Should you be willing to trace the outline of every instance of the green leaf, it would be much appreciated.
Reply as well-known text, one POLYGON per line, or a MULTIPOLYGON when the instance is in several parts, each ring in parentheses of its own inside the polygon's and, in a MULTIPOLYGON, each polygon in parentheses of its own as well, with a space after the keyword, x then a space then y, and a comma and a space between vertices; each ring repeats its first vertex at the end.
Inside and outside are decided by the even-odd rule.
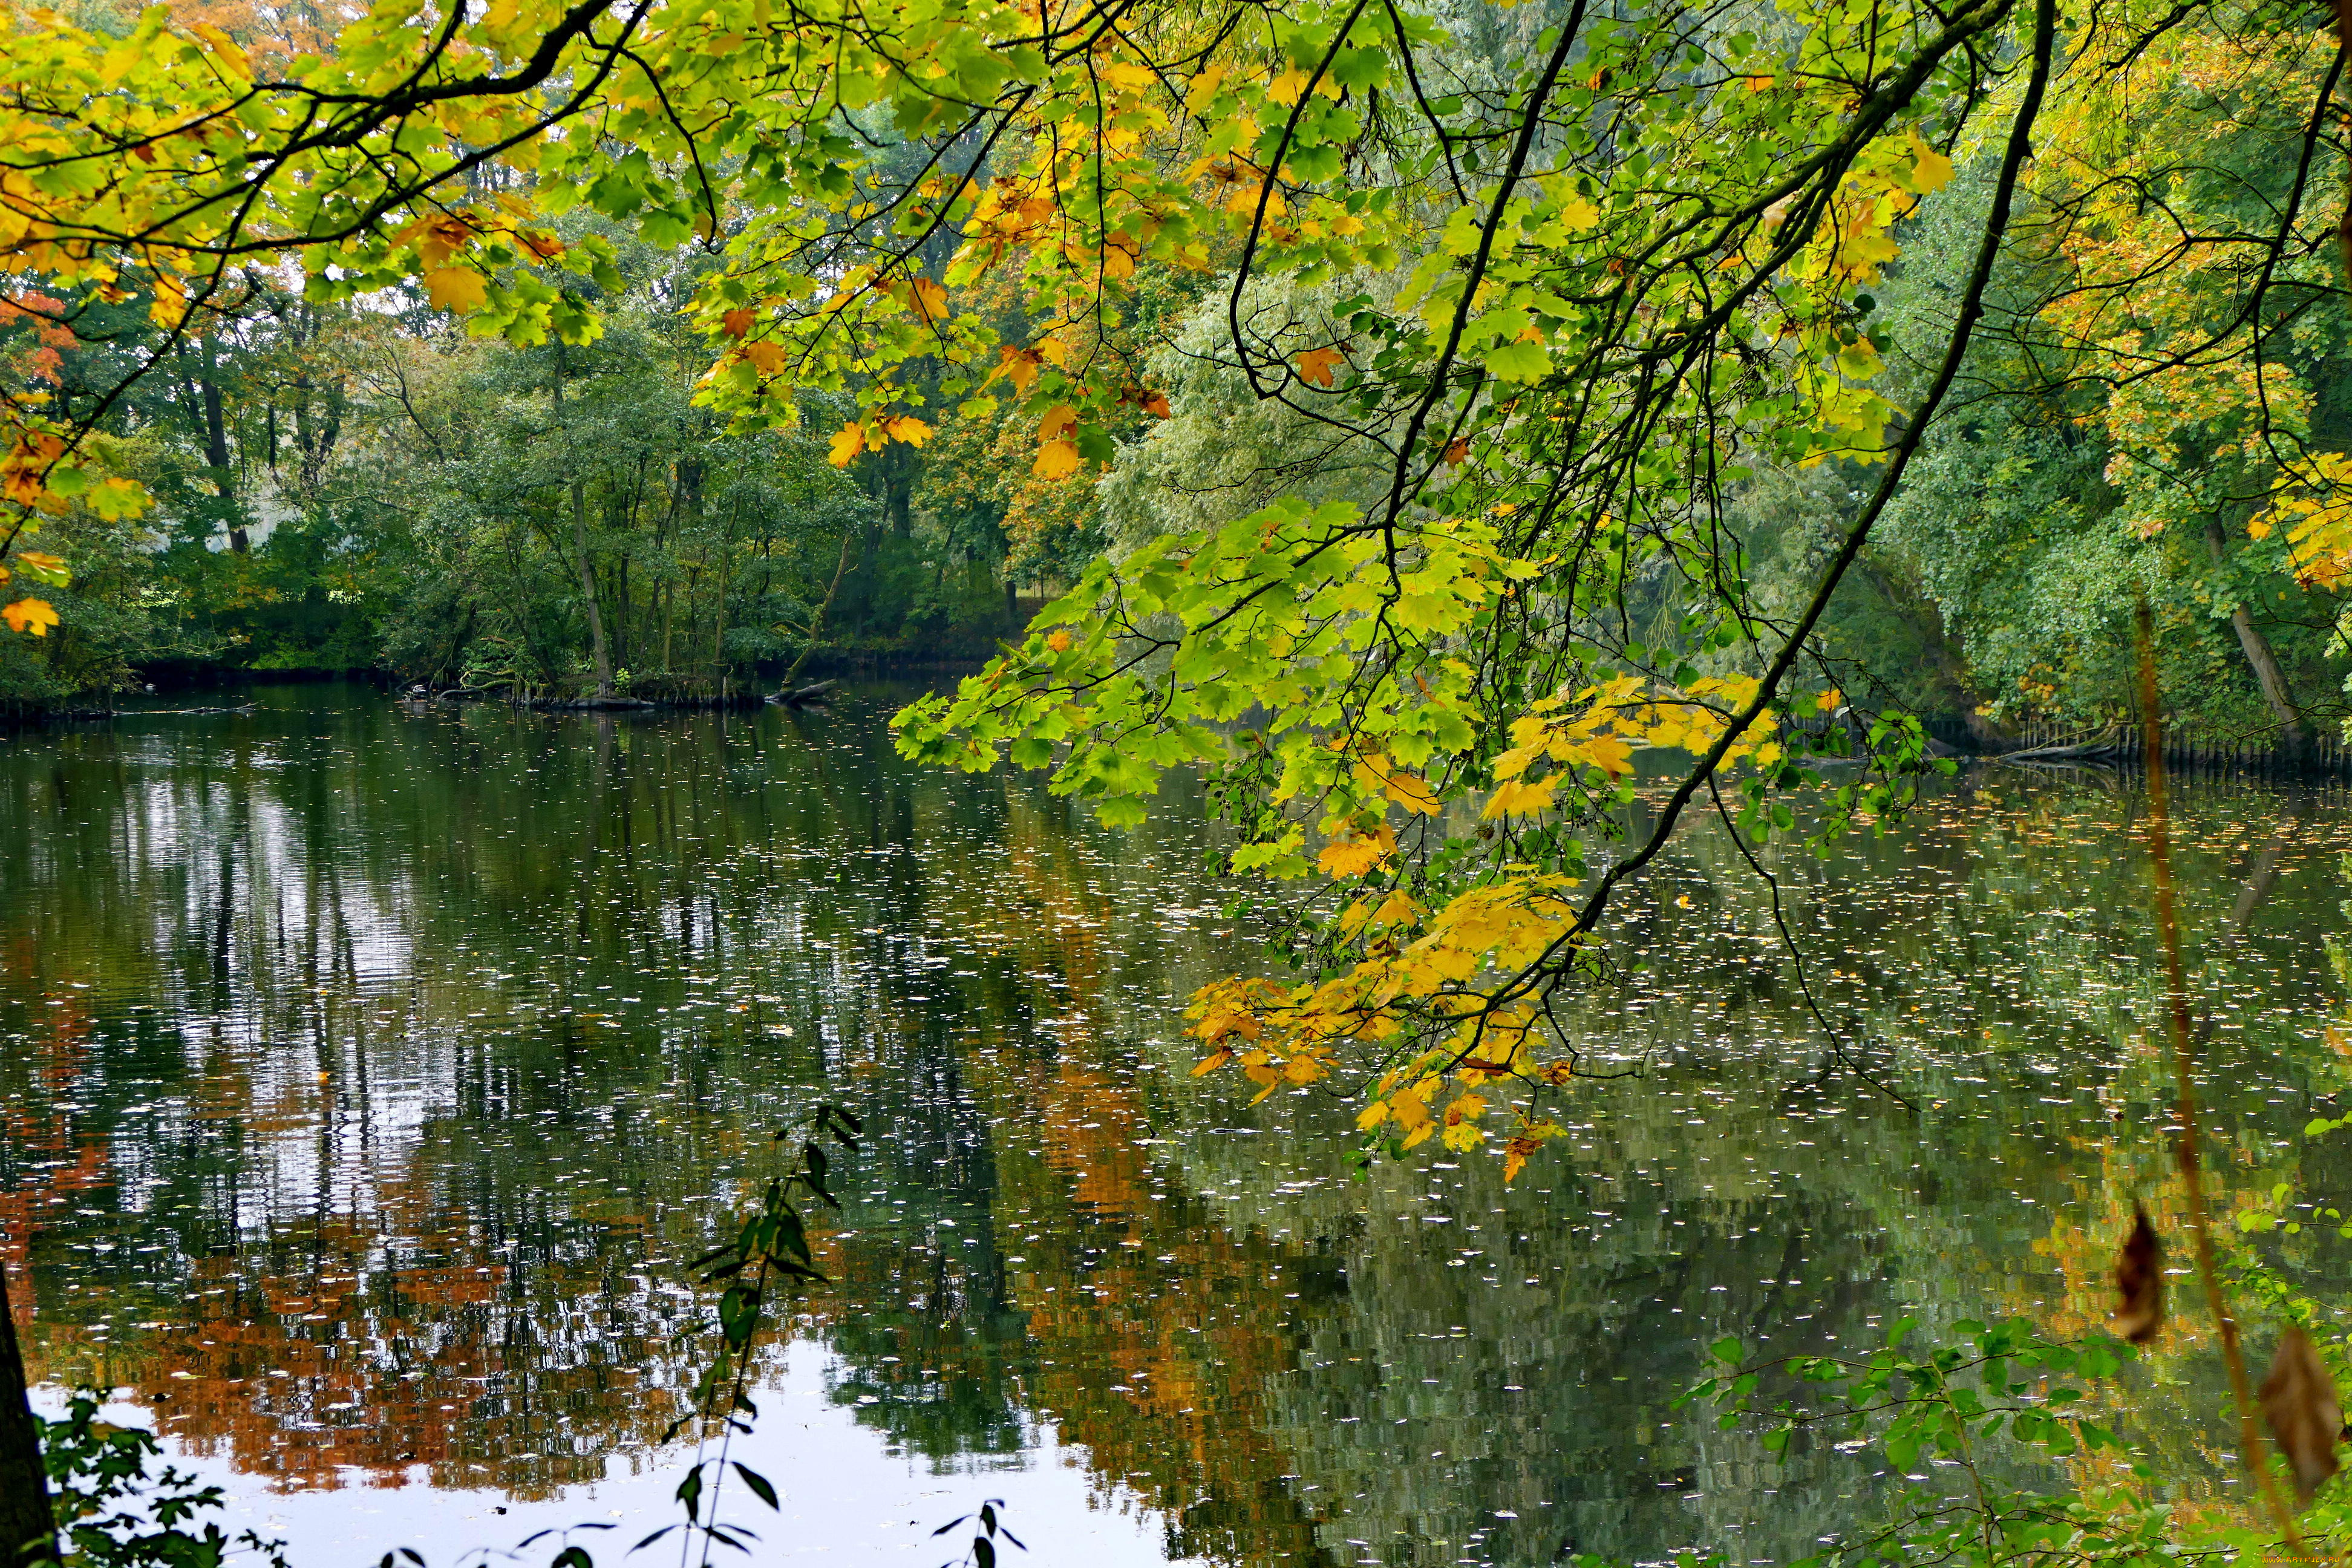
POLYGON ((749 1489, 772 1510, 780 1510, 780 1500, 775 1489, 765 1478, 739 1461, 734 1461, 733 1468, 749 1489))

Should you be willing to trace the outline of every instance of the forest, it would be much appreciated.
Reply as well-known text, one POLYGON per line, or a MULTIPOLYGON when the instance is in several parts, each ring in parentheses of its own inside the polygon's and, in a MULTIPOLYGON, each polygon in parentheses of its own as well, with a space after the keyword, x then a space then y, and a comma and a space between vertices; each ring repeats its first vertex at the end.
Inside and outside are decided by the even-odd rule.
MULTIPOLYGON (((0 4, 0 687, 9 1036, 0 1362, 0 1531, 26 1560, 212 1563, 268 1544, 178 1528, 222 1496, 142 1492, 158 1440, 107 1414, 126 1394, 189 1455, 331 1491, 341 1471, 559 1498, 690 1437, 670 1525, 684 1554, 751 1546, 717 1500, 782 1512, 779 1484, 735 1456, 803 1336, 824 1333, 853 1421, 948 1388, 889 1455, 1023 1452, 1049 1416, 1097 1458, 1100 1496, 1169 1521, 1151 1559, 1436 1563, 1733 1561, 1742 1541, 1862 1565, 2320 1561, 2352 1540, 2336 1470, 2347 1348, 2328 1137, 2345 1128, 2347 944, 2317 904, 2352 715, 2352 13, 2276 0, 192 0, 0 4), (1483 1502, 1370 1500, 1386 1468, 1459 1479, 1448 1454, 1320 1433, 1296 1380, 1462 1338, 1364 1217, 1302 1193, 1427 1177, 1465 1285, 1539 1292, 1493 1317, 1496 1399, 1536 1377, 1624 1429, 1623 1486, 1705 1504, 1700 1475, 1817 1466, 1696 1548, 1675 1522, 1483 1453, 1483 1502), (1719 1187, 1806 1208, 1751 1310, 1672 1229, 1628 1243, 1612 1191, 1655 1180, 1746 1258, 1719 1187), (350 678, 392 693, 246 702, 215 731, 130 731, 160 689, 350 678), (2056 1283, 1957 1281, 1983 1202, 2061 1205, 2023 1251, 2056 1283), (2065 862, 2080 901, 2044 908, 2040 873, 1985 882, 1937 832, 2065 862), (769 712, 761 695, 851 670, 908 679, 833 717, 769 712), (1241 1133, 1307 1164, 1225 1226, 1241 1133), (2168 771, 2211 755, 2261 759, 2278 795, 2218 798, 2168 771), (1687 1058, 1769 1009, 1772 1071, 1687 1058), (1921 1194, 1912 1209, 1811 1151, 1845 1137, 1921 1194), (1983 758, 2087 766, 2020 805, 1983 758), (562 1171, 511 1124, 527 1108, 597 1156, 562 1171), (1111 1373, 1166 1425, 1139 1442, 1097 1401, 1111 1373), (550 713, 715 706, 673 732, 550 713), (1995 1005, 2029 994, 2081 1036, 2050 1047, 1995 1005), (1588 1359, 1643 1302, 1654 1363, 1588 1359), (1190 1141, 1208 1184, 1180 1204, 1152 1149, 1190 1141), (1837 1256, 1840 1294, 1793 1312, 1810 1245, 1837 1256), (956 1218, 908 1151, 945 1184, 1023 1206, 956 1218), (1382 1558, 1299 1457, 1385 1523, 1382 1558), (1895 1248, 1945 1260, 1933 1288, 1896 1293, 1895 1248), (1511 1532, 1564 1498, 1582 1521, 1549 1543, 1511 1532), (2257 945, 2273 904, 2297 911, 2293 961, 2257 945), (871 1249, 924 1212, 919 1269, 871 1249), (1934 1117, 1999 1100, 2005 1142, 1934 1117), (1163 1289, 1189 1319, 1097 1321, 1163 1289), (1999 1173, 2053 1153, 2035 1199, 1999 1173)), ((626 1548, 551 1527, 519 1550, 581 1568, 626 1548)), ((999 1500, 973 1501, 962 1561, 999 1562, 999 1500)))
MULTIPOLYGON (((1012 196, 1030 126, 967 145, 898 127, 887 99, 845 119, 817 165, 692 189, 694 135, 643 145, 557 183, 531 158, 472 150, 449 127, 436 166, 347 198, 366 238, 268 226, 230 244, 49 238, 48 164, 23 163, 6 318, 21 512, 72 571, 41 596, 57 619, 0 647, 0 698, 31 712, 213 672, 371 671, 437 689, 681 695, 753 688, 804 659, 982 660, 1092 563, 1286 496, 1360 505, 1378 495, 1412 354, 1389 336, 1448 292, 1429 271, 1528 90, 1474 64, 1531 46, 1560 21, 1542 7, 1470 7, 1429 56, 1461 126, 1393 84, 1324 82, 1307 133, 1352 193, 1288 230, 1281 180, 1255 198, 1259 150, 1202 133, 1225 86, 1126 86, 1134 150, 1187 220, 1091 218, 1099 311, 987 258, 1040 244, 1039 218, 1012 196), (835 289, 865 266, 859 307, 892 315, 887 342, 813 340, 785 282, 835 289), (137 505, 40 495, 50 431, 137 505), (810 234, 770 234, 817 181, 845 179, 844 216, 810 234), (787 303, 713 365, 763 289, 787 303), (194 293, 185 314, 141 274, 158 266, 194 293), (90 249, 58 269, 41 245, 90 249), (1234 270, 1255 247, 1298 252, 1234 270), (1064 407, 1072 440, 1040 439, 1064 407)), ((1842 572, 1811 647, 1858 671, 1856 696, 1999 736, 2022 720, 2097 728, 2125 710, 2131 606, 2158 607, 2165 679, 2184 721, 2290 747, 2337 722, 2347 669, 2334 594, 2328 527, 2338 344, 2314 235, 2336 172, 2319 153, 2332 125, 2260 85, 2320 68, 2267 20, 2231 19, 2208 37, 2174 24, 2149 36, 2211 87, 2210 100, 2133 103, 2126 134, 2087 99, 2053 108, 2063 151, 2035 164, 1955 382, 1897 492, 1842 572)), ((1832 415, 1826 384, 1751 425, 1704 487, 1746 615, 1793 615, 1863 509, 1880 432, 1928 381, 1999 174, 1990 141, 1915 93, 1866 171, 1827 200, 1848 251, 1784 263, 1785 287, 1838 295, 1769 327, 1844 389, 1848 448, 1762 431, 1832 415)), ((328 52, 331 17, 264 5, 180 5, 168 25, 207 57, 158 68, 223 91, 328 52)), ((1533 352, 1567 320, 1540 267, 1512 279, 1525 326, 1467 316, 1451 355, 1496 391, 1547 384, 1533 352)), ((1516 195, 1538 250, 1599 238, 1604 187, 1560 164, 1580 194, 1516 195)), ((62 132, 90 180, 124 147, 150 184, 174 184, 136 119, 62 132)), ((1721 72, 1769 45, 1738 10, 1675 22, 1721 72)), ((1624 573, 1626 637, 1683 612, 1664 563, 1624 573)), ((40 23, 90 51, 143 36, 128 8, 40 23)), ((1766 322, 1723 321, 1747 333, 1725 391, 1760 374, 1766 322)), ((1762 246, 1780 232, 1771 200, 1712 243, 1762 246)), ((529 105, 546 130, 607 107, 529 105)), ((2116 73, 2085 93, 2130 94, 2138 71, 2116 73)), ((140 221, 229 222, 163 205, 140 221)), ((1994 68, 1972 36, 1952 68, 1994 68)), ((1640 174, 1629 205, 1675 204, 1640 174)), ((1627 112, 1587 85, 1589 116, 1627 112)))

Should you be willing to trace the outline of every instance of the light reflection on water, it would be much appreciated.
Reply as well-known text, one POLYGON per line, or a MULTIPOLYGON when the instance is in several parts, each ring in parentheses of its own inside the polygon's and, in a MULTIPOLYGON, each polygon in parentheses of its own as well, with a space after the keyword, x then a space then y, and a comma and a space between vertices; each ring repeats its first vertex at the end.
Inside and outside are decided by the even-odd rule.
MULTIPOLYGON (((2026 1312, 2067 1333, 2096 1324, 2106 1253, 2136 1192, 2165 1201, 2167 1078, 2140 1033, 2151 979, 2132 797, 2098 782, 1995 772, 1941 793, 1893 837, 1772 856, 1818 995, 1864 1067, 1922 1105, 1916 1120, 1866 1089, 1815 1037, 1753 876, 1705 832, 1624 910, 1615 952, 1630 980, 1585 1020, 1594 1049, 1641 1076, 1581 1093, 1566 1139, 1507 1191, 1479 1155, 1347 1173, 1344 1108, 1318 1092, 1247 1110, 1224 1085, 1189 1079, 1174 999, 1250 956, 1197 869, 1204 833, 1182 795, 1137 836, 1104 834, 1027 781, 939 776, 889 757, 879 692, 828 715, 702 715, 628 721, 404 708, 361 690, 282 688, 253 717, 163 719, 19 740, 0 754, 0 1009, 7 1259, 34 1273, 33 1352, 51 1377, 100 1380, 298 1542, 378 1552, 429 1521, 435 1559, 528 1532, 472 1528, 644 1504, 672 1458, 651 1451, 692 1379, 699 1305, 680 1279, 745 1184, 772 1168, 771 1132, 829 1096, 868 1121, 822 1253, 835 1278, 772 1358, 773 1404, 821 1417, 773 1443, 779 1481, 827 1521, 796 1540, 869 1550, 903 1504, 937 1522, 998 1494, 1049 1555, 1252 1563, 1543 1563, 1570 1549, 1652 1560, 1690 1543, 1779 1563, 1855 1518, 1873 1462, 1813 1452, 1787 1467, 1672 1405, 1722 1332, 1767 1350, 1868 1347, 1886 1321, 2026 1312)), ((2284 1179, 2340 1195, 2342 1155, 2294 1137, 2345 1080, 2323 939, 2341 927, 2347 800, 2207 785, 2184 792, 2192 955, 2229 1181, 2247 1197, 2284 1179)), ((2185 1327, 2140 1381, 2152 1413, 2215 1406, 2200 1342, 2185 1327)), ((2221 1426, 2159 1414, 2140 1426, 2189 1493, 2210 1489, 2221 1426)), ((2313 1278, 2341 1270, 2342 1247, 2306 1234, 2282 1258, 2313 1278)))

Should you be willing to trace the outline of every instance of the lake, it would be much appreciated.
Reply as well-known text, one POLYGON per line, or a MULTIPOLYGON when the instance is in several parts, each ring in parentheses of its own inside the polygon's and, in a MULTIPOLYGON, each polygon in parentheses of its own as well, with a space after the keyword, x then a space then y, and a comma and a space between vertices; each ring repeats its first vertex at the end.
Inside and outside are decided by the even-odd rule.
MULTIPOLYGON (((1213 830, 1175 785, 1147 828, 1109 833, 1029 777, 940 775, 896 760, 884 724, 909 689, 856 689, 831 711, 582 716, 395 702, 364 687, 261 686, 254 710, 25 731, 0 743, 1 1237, 37 1377, 94 1386, 232 1497, 226 1522, 286 1538, 298 1568, 415 1547, 434 1566, 566 1526, 604 1563, 660 1522, 691 1443, 659 1444, 709 1351, 710 1299, 686 1270, 783 1159, 772 1136, 829 1100, 865 1119, 816 1250, 826 1273, 766 1355, 748 1458, 783 1490, 781 1515, 731 1492, 764 1557, 956 1555, 931 1530, 997 1496, 1036 1563, 1535 1564, 1577 1551, 1654 1563, 1684 1547, 1782 1563, 1865 1516, 1880 1459, 1821 1445, 1780 1460, 1675 1401, 1725 1332, 1762 1352, 1870 1349, 1891 1321, 2021 1316, 2057 1334, 2095 1328, 2132 1201, 2169 1192, 2170 1068, 2149 1032, 2158 972, 2133 778, 1987 767, 1940 786, 1886 834, 1766 853, 1804 972, 1779 939, 1770 889, 1704 823, 1622 909, 1611 940, 1622 979, 1575 1016, 1593 1062, 1625 1075, 1576 1090, 1572 1130, 1507 1188, 1495 1158, 1437 1150, 1356 1173, 1350 1107, 1326 1085, 1250 1107, 1239 1078, 1192 1079, 1181 1008, 1192 986, 1261 960, 1202 861, 1213 830)), ((2205 780, 2178 787, 2187 935, 2225 1203, 2327 1203, 2347 1194, 2347 1142, 2301 1136, 2352 1080, 2352 1025, 2327 943, 2351 928, 2352 796, 2205 780)), ((2190 1289, 2175 1328, 2127 1382, 2126 1421, 2182 1496, 2227 1491, 2231 1429, 2190 1289)), ((2263 1242, 2296 1279, 2340 1280, 2350 1247, 2321 1228, 2263 1242)))

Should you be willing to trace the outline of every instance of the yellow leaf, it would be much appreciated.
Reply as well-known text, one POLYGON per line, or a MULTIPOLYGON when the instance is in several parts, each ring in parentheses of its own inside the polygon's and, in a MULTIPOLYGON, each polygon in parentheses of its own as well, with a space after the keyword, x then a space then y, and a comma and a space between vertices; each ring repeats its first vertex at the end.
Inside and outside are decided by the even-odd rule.
POLYGON ((153 281, 150 317, 155 324, 168 329, 178 325, 187 315, 187 299, 185 288, 179 279, 168 273, 158 272, 153 281))
POLYGON ((1060 479, 1076 471, 1081 465, 1080 456, 1074 442, 1064 438, 1042 442, 1033 466, 1033 474, 1036 477, 1048 479, 1060 479))
POLYGON ((837 467, 845 467, 866 448, 866 433, 862 425, 854 422, 845 426, 834 437, 828 452, 829 462, 837 467))
POLYGON ((943 320, 948 312, 947 292, 940 283, 925 278, 917 278, 912 282, 911 292, 915 310, 919 319, 928 323, 943 320))
POLYGON ((436 308, 463 313, 480 309, 487 301, 487 288, 482 276, 467 268, 444 268, 426 272, 425 279, 431 302, 436 308))
POLYGON ((1492 820, 1507 815, 1524 815, 1552 809, 1556 779, 1548 779, 1532 784, 1515 779, 1498 784, 1482 810, 1482 817, 1492 820))
POLYGON ((1941 187, 1954 176, 1954 164, 1949 158, 1936 151, 1914 130, 1911 133, 1915 160, 1909 182, 1912 189, 1922 194, 1930 193, 1941 187))
POLYGON ((37 598, 25 598, 11 603, 0 609, 0 619, 4 619, 11 630, 21 634, 28 631, 35 637, 45 637, 49 627, 59 624, 59 616, 47 602, 37 598))
POLYGON ((1839 689, 1832 688, 1822 692, 1814 700, 1818 710, 1827 712, 1834 710, 1844 700, 1839 689))
POLYGON ((1369 837, 1351 837, 1335 841, 1326 846, 1318 857, 1318 867, 1329 876, 1346 878, 1364 875, 1381 864, 1394 847, 1394 837, 1391 830, 1383 826, 1369 837))
POLYGON ((920 448, 932 435, 932 428, 920 419, 911 416, 897 416, 886 420, 883 426, 889 438, 920 448))
POLYGON ((1041 439, 1049 441, 1067 437, 1075 427, 1076 415, 1069 405, 1057 405, 1046 411, 1041 420, 1038 432, 1041 439))
POLYGON ((1307 89, 1307 77, 1304 71, 1293 66, 1273 80, 1267 87, 1267 95, 1275 101, 1286 107, 1296 105, 1307 89))
POLYGON ((787 361, 787 353, 782 345, 772 341, 763 340, 744 344, 742 354, 764 374, 772 375, 781 373, 787 361))
POLYGON ((1073 643, 1072 635, 1066 629, 1055 631, 1045 638, 1046 646, 1050 651, 1056 653, 1066 652, 1073 643))
POLYGON ((1423 779, 1409 773, 1389 773, 1383 780, 1385 791, 1391 800, 1409 810, 1424 816, 1436 816, 1443 809, 1437 796, 1423 779))
POLYGON ((16 553, 16 561, 31 574, 45 580, 61 584, 68 581, 67 564, 63 559, 52 553, 32 551, 21 551, 16 553))

